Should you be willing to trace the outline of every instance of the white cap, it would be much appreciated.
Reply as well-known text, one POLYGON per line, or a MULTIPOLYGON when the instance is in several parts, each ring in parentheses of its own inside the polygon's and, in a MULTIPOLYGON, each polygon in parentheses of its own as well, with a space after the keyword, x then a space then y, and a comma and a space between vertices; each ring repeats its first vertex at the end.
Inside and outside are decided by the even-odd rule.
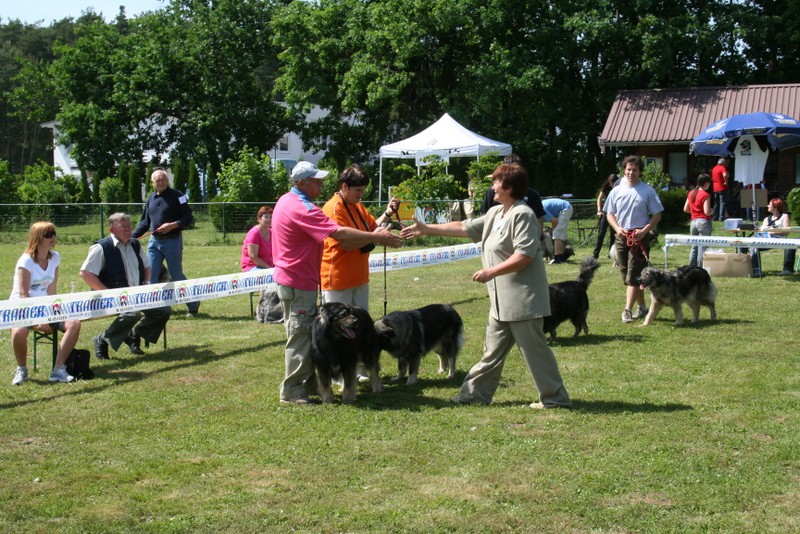
POLYGON ((330 173, 328 171, 320 170, 314 165, 307 161, 301 161, 296 164, 292 170, 291 175, 292 182, 297 182, 309 178, 322 179, 330 173))

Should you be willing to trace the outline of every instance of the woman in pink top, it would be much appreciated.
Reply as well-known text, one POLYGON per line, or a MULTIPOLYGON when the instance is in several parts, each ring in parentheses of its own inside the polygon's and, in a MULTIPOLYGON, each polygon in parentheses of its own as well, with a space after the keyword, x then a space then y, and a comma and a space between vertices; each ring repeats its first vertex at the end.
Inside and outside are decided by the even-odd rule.
POLYGON ((255 269, 263 269, 272 268, 274 264, 272 257, 271 229, 272 215, 273 209, 268 206, 262 206, 257 213, 257 224, 249 230, 243 242, 241 258, 241 265, 242 271, 249 271, 255 269))
MULTIPOLYGON (((688 193, 686 201, 683 210, 691 215, 690 230, 691 235, 709 236, 712 232, 712 220, 713 210, 711 204, 711 197, 707 190, 711 183, 711 179, 708 174, 700 174, 697 179, 697 186, 688 193)), ((703 254, 706 247, 692 246, 689 260, 689 264, 694 267, 698 266, 703 267, 703 254)))

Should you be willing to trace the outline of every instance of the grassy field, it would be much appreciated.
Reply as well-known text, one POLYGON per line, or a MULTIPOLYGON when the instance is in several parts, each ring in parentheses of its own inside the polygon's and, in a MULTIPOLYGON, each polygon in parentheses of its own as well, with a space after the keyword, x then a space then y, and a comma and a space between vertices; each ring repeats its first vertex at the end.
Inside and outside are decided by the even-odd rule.
MULTIPOLYGON (((648 328, 620 323, 624 287, 606 259, 590 289, 590 334, 572 341, 570 324, 563 325, 554 349, 576 409, 541 412, 526 408, 538 395, 517 351, 511 352, 492 406, 454 406, 449 403, 469 367, 480 358, 488 303, 484 287, 469 280, 479 260, 388 273, 388 310, 408 309, 436 302, 452 303, 465 320, 467 343, 459 359, 457 381, 448 381, 436 374, 436 357, 425 358, 417 386, 390 383, 395 362, 383 355, 385 394, 372 394, 363 386, 357 404, 302 407, 278 405, 278 387, 283 375, 283 326, 258 324, 251 319, 246 295, 204 302, 199 319, 187 319, 178 313, 169 324, 169 347, 150 347, 145 356, 133 356, 124 347, 108 361, 93 362, 96 380, 50 385, 46 364, 23 387, 12 387, 13 359, 8 332, 0 334, 0 351, 6 363, 0 393, 0 529, 4 532, 593 532, 800 532, 800 315, 797 304, 799 276, 779 278, 781 251, 765 252, 765 279, 719 278, 718 322, 710 323, 705 309, 699 324, 675 327, 668 309, 648 328)), ((236 271, 240 246, 191 246, 186 249, 185 268, 189 278, 236 271)), ((76 274, 88 248, 85 244, 59 245, 63 260, 60 289, 85 288, 76 274)), ((0 244, 0 299, 8 296, 14 264, 24 244, 0 244)), ((380 317, 384 305, 383 274, 373 277, 371 312, 380 317)), ((578 261, 546 268, 551 282, 575 278, 578 261)), ((85 322, 79 346, 85 349, 109 321, 85 322)), ((677 247, 670 252, 670 267, 685 263, 689 248, 677 247)), ((653 251, 653 263, 663 266, 663 252, 653 251)))

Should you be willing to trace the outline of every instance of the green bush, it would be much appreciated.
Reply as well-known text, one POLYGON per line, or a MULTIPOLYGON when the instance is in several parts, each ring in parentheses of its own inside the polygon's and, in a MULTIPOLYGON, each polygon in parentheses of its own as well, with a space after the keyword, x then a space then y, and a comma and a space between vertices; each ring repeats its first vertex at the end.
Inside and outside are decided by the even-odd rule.
POLYGON ((258 205, 232 205, 223 203, 235 203, 246 202, 266 204, 276 202, 276 193, 285 191, 286 174, 282 166, 273 166, 268 155, 256 153, 253 149, 245 148, 238 152, 235 158, 226 161, 217 177, 220 194, 212 199, 209 209, 211 220, 217 230, 225 232, 238 232, 245 231, 255 223, 255 215, 258 205))
POLYGON ((40 163, 26 167, 20 180, 17 192, 20 203, 27 204, 20 211, 21 216, 25 221, 48 220, 52 221, 58 215, 65 212, 67 206, 60 206, 51 204, 71 204, 78 196, 80 184, 71 176, 64 177, 51 166, 44 163, 40 163))
POLYGON ((666 191, 659 191, 659 195, 664 209, 659 226, 662 232, 667 229, 679 227, 688 225, 689 215, 683 211, 687 193, 684 189, 673 189, 666 191))
POLYGON ((787 208, 792 219, 794 219, 794 225, 797 225, 797 221, 800 220, 800 188, 793 188, 788 194, 786 200, 787 208))
MULTIPOLYGON (((642 181, 650 185, 659 192, 665 191, 670 187, 671 181, 670 177, 663 169, 661 165, 655 162, 650 162, 652 163, 646 164, 641 176, 642 181)), ((642 155, 642 159, 647 163, 647 158, 642 155)))
MULTIPOLYGON (((453 176, 446 173, 444 164, 437 156, 431 156, 432 160, 419 175, 415 175, 396 186, 393 192, 394 196, 402 200, 411 202, 416 207, 422 207, 429 204, 425 201, 434 200, 457 200, 465 198, 467 191, 457 182, 453 176)), ((438 214, 442 209, 443 204, 433 204, 432 215, 438 214)))

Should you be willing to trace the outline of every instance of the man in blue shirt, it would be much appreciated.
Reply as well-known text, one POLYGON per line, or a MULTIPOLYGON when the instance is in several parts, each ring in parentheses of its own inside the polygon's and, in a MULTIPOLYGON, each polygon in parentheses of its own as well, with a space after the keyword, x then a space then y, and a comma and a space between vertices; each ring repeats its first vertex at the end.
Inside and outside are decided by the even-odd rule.
POLYGON ((554 242, 554 257, 549 264, 556 264, 565 263, 566 259, 564 254, 567 235, 567 231, 569 222, 573 213, 573 208, 568 201, 558 198, 546 198, 542 202, 545 213, 545 221, 551 223, 552 235, 554 242))
MULTIPOLYGON (((154 190, 145 203, 141 219, 132 234, 132 238, 139 238, 149 231, 148 254, 151 266, 151 283, 158 283, 161 274, 162 262, 166 262, 170 276, 173 281, 187 280, 182 267, 182 252, 183 248, 182 231, 192 224, 192 212, 185 194, 169 187, 169 180, 165 170, 155 170, 151 177, 154 190)), ((199 308, 199 302, 188 302, 187 307, 187 317, 196 316, 199 308)))

